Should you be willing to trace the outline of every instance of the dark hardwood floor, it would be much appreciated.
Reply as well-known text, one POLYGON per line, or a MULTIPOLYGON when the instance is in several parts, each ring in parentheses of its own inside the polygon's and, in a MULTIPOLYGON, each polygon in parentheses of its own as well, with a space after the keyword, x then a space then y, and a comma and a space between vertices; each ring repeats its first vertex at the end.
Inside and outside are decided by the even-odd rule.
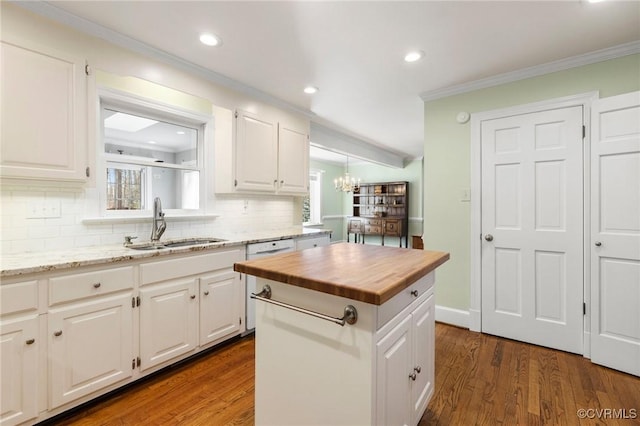
MULTIPOLYGON (((619 425, 623 426, 640 425, 640 378, 595 365, 583 357, 436 323, 436 391, 419 425, 619 425), (588 410, 584 419, 579 418, 579 410, 588 410)), ((211 353, 158 374, 108 398, 77 411, 71 416, 51 423, 57 425, 252 425, 254 421, 253 407, 254 375, 254 338, 248 337, 224 346, 211 353)))

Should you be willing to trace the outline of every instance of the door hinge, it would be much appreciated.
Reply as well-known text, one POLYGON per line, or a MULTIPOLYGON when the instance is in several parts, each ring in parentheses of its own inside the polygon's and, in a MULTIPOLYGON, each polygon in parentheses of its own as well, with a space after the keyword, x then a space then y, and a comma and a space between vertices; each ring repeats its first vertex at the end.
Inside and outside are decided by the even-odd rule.
POLYGON ((85 173, 87 178, 90 177, 90 167, 86 167, 85 173))
POLYGON ((583 315, 586 315, 586 303, 583 302, 583 315))
POLYGON ((582 128, 582 138, 584 139, 586 136, 586 126, 583 125, 582 128))
POLYGON ((141 363, 141 361, 140 357, 137 357, 136 360, 136 366, 139 367, 140 367, 141 363))

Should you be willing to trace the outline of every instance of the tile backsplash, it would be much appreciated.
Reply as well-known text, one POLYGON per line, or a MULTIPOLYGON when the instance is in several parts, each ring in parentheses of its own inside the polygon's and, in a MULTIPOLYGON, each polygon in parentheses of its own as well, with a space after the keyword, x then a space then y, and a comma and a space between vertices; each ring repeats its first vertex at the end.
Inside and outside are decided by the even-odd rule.
MULTIPOLYGON (((151 232, 151 220, 117 221, 105 221, 98 223, 83 223, 83 219, 99 217, 97 195, 93 189, 61 188, 42 188, 18 186, 12 187, 4 184, 0 193, 0 238, 2 254, 12 254, 26 252, 39 252, 63 249, 123 243, 125 235, 138 236, 138 241, 148 240, 151 232)), ((208 211, 220 216, 213 218, 173 219, 167 213, 167 228, 163 239, 198 236, 215 236, 221 233, 248 232, 286 228, 301 224, 299 208, 293 197, 247 195, 243 196, 225 195, 212 200, 208 211)))

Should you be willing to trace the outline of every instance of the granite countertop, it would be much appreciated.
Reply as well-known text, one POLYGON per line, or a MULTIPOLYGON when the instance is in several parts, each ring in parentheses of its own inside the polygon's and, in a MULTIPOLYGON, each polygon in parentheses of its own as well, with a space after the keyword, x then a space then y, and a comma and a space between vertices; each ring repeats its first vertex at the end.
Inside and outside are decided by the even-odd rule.
POLYGON ((329 230, 305 228, 298 226, 291 228, 244 233, 231 233, 223 235, 219 234, 211 237, 222 239, 226 241, 184 247, 166 248, 155 250, 135 250, 119 245, 96 246, 47 252, 39 252, 2 255, 0 262, 0 278, 7 278, 34 273, 57 271, 76 267, 114 263, 124 261, 164 256, 172 254, 182 254, 197 251, 213 250, 228 247, 239 246, 252 243, 316 235, 329 234, 329 230))
POLYGON ((349 243, 338 243, 328 246, 235 263, 234 267, 236 271, 292 285, 377 305, 382 304, 448 260, 450 253, 349 243))

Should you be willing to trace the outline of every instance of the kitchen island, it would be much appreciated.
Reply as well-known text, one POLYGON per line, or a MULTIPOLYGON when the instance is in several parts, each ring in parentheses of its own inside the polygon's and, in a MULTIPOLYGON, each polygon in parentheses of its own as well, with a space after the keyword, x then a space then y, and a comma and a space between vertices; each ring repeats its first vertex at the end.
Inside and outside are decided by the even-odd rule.
POLYGON ((449 253, 344 243, 255 260, 235 263, 234 270, 258 277, 258 292, 268 286, 269 291, 259 292, 256 315, 256 352, 255 419, 257 425, 364 425, 417 424, 433 393, 434 367, 434 295, 435 269, 449 259, 449 253))

